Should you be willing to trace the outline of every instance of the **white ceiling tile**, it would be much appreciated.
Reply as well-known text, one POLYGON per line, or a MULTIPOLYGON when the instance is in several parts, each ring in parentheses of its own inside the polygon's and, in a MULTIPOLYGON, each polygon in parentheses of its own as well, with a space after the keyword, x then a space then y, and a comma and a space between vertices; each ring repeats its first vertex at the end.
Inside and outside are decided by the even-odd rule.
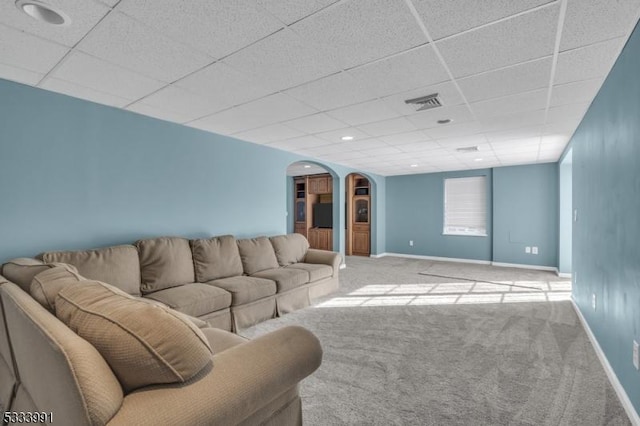
POLYGON ((99 91, 129 99, 137 99, 157 90, 166 84, 111 64, 80 52, 73 52, 52 72, 51 77, 57 78, 99 91))
POLYGON ((286 149, 308 149, 320 146, 327 145, 327 143, 325 140, 318 138, 314 136, 304 135, 306 136, 297 137, 290 139, 276 142, 268 144, 268 146, 286 149))
POLYGON ((389 145, 400 145, 418 142, 425 141, 430 139, 424 132, 420 131, 413 131, 411 132, 401 133, 397 134, 379 137, 379 139, 383 141, 389 145))
POLYGON ((293 25, 291 28, 316 45, 330 48, 335 51, 338 60, 342 68, 346 69, 424 44, 426 40, 418 25, 403 0, 350 0, 326 9, 293 25))
POLYGON ((560 51, 571 49, 622 36, 626 33, 637 17, 640 7, 640 0, 621 0, 613 1, 591 0, 568 0, 560 47, 560 51))
POLYGON ((458 83, 462 91, 469 102, 474 102, 542 88, 548 87, 550 78, 552 59, 551 57, 547 57, 488 72, 482 73, 458 80, 458 83))
POLYGON ((319 113, 289 121, 282 123, 286 126, 299 131, 310 134, 324 132, 344 128, 346 124, 323 113, 319 113))
POLYGON ((183 123, 188 121, 189 117, 181 114, 181 113, 139 103, 134 104, 126 108, 127 110, 151 117, 163 120, 168 121, 179 123, 183 123))
POLYGON ((554 152, 540 152, 538 156, 538 161, 539 163, 548 162, 557 162, 559 159, 561 155, 554 152))
POLYGON ((571 138, 571 134, 554 134, 552 135, 546 135, 542 136, 540 144, 540 150, 564 150, 571 138))
POLYGON ((356 79, 348 72, 340 72, 300 86, 287 90, 286 93, 312 106, 322 110, 329 110, 373 99, 376 97, 360 80, 356 79))
POLYGON ((167 111, 172 111, 188 118, 187 122, 225 109, 226 105, 222 104, 214 97, 205 97, 175 86, 167 86, 137 102, 167 111))
POLYGON ((479 122, 475 121, 459 123, 454 122, 446 125, 441 125, 422 131, 432 139, 439 139, 472 135, 477 134, 482 132, 482 128, 479 122))
POLYGON ((472 121, 473 117, 469 109, 466 105, 456 105, 458 106, 436 108, 419 112, 407 117, 418 129, 428 129, 436 127, 441 127, 472 121), (452 119, 451 123, 447 124, 438 124, 437 121, 443 119, 452 119))
POLYGON ((582 119, 590 104, 590 102, 582 102, 580 103, 568 104, 549 108, 547 119, 547 123, 565 122, 568 123, 579 123, 582 119))
POLYGON ((346 152, 336 152, 329 154, 324 154, 323 157, 330 160, 337 161, 343 161, 355 159, 359 158, 363 155, 360 152, 356 151, 348 151, 346 152))
POLYGON ((497 142, 492 142, 491 147, 494 153, 499 156, 508 155, 525 154, 523 153, 537 152, 539 149, 541 137, 534 137, 534 138, 497 142))
POLYGON ((507 130, 505 131, 497 131, 485 133, 485 135, 490 142, 494 142, 509 141, 519 139, 523 139, 532 138, 540 135, 543 131, 543 125, 534 125, 536 126, 531 126, 507 130))
POLYGON ((195 93, 217 98, 221 102, 226 103, 229 107, 239 105, 252 100, 258 99, 274 92, 274 89, 263 86, 254 81, 250 76, 239 71, 222 62, 216 62, 176 82, 174 85, 180 87, 187 89, 195 93))
POLYGON ((223 57, 261 39, 282 27, 281 23, 276 19, 261 11, 257 10, 252 0, 235 0, 231 2, 200 0, 124 0, 118 5, 117 9, 156 29, 166 36, 190 45, 217 58, 223 57))
POLYGON ((507 114, 542 109, 546 107, 548 91, 547 89, 537 90, 493 99, 486 101, 477 102, 470 105, 476 116, 480 120, 492 117, 502 116, 507 114))
POLYGON ((486 138, 484 135, 469 135, 469 136, 441 139, 436 140, 435 142, 442 147, 448 149, 455 150, 458 148, 464 148, 476 146, 482 150, 486 149, 490 147, 486 138))
POLYGON ((112 12, 78 45, 77 49, 120 66, 131 69, 141 74, 163 81, 172 82, 212 62, 213 58, 207 55, 197 52, 182 44, 166 38, 161 34, 142 25, 133 19, 121 13, 112 12))
POLYGON ((47 0, 46 3, 57 8, 67 14, 71 20, 71 25, 60 26, 44 24, 21 12, 16 6, 13 0, 0 2, 0 23, 7 25, 38 36, 44 39, 59 43, 69 47, 73 46, 85 36, 111 9, 97 2, 82 0, 47 0))
POLYGON ((344 128, 335 130, 319 133, 315 136, 321 137, 331 143, 341 142, 341 138, 344 136, 349 136, 353 137, 355 141, 363 139, 367 139, 371 137, 360 130, 354 127, 348 127, 344 128))
POLYGON ((405 164, 410 160, 414 158, 414 155, 410 153, 404 152, 402 152, 399 148, 396 152, 388 154, 385 154, 384 158, 389 161, 400 162, 402 162, 402 164, 405 164))
POLYGON ((28 71, 34 72, 42 74, 46 73, 62 59, 69 49, 61 45, 49 42, 29 34, 1 25, 0 26, 0 63, 13 67, 24 69, 28 71))
POLYGON ((494 0, 490 2, 483 0, 413 0, 413 2, 434 41, 448 36, 516 14, 547 3, 553 0, 521 0, 517 1, 507 0, 494 0))
POLYGON ((433 85, 448 80, 448 74, 437 57, 431 45, 426 45, 351 70, 352 75, 359 81, 368 86, 377 96, 382 97, 422 87, 433 85))
POLYGON ((399 114, 390 109, 381 100, 375 100, 337 109, 326 112, 331 116, 353 126, 398 117, 399 114))
POLYGON ((108 6, 109 7, 113 7, 117 5, 120 1, 121 0, 96 0, 108 6))
POLYGON ((398 154, 403 152, 398 149, 390 146, 385 146, 387 147, 383 147, 368 149, 366 151, 369 155, 378 156, 382 156, 381 160, 385 161, 389 161, 388 155, 398 154))
POLYGON ((582 81, 557 85, 553 86, 550 104, 551 106, 555 106, 572 103, 583 102, 587 101, 591 102, 599 91, 604 79, 598 78, 596 79, 586 80, 582 81))
POLYGON ((305 135, 304 133, 290 128, 281 124, 275 124, 235 134, 232 137, 256 143, 265 144, 281 140, 290 139, 296 137, 300 137, 305 135))
POLYGON ((65 81, 54 78, 48 78, 39 86, 43 89, 94 102, 110 106, 119 107, 123 107, 131 102, 131 100, 81 86, 65 81))
POLYGON ((307 0, 303 1, 295 0, 257 0, 257 4, 269 11, 272 14, 285 23, 289 25, 322 9, 338 1, 339 0, 307 0))
POLYGON ((625 43, 625 38, 618 38, 612 40, 560 53, 558 58, 554 84, 559 84, 602 77, 605 77, 608 73, 616 59, 621 46, 625 43))
POLYGON ((436 43, 451 71, 455 77, 462 77, 538 58, 552 54, 554 49, 555 37, 558 20, 559 4, 555 5, 522 15, 454 37, 436 43))
POLYGON ((483 129, 485 133, 491 133, 498 132, 544 124, 545 118, 545 109, 540 110, 510 114, 498 117, 493 117, 482 120, 483 129))
POLYGON ((360 151, 367 151, 371 149, 377 148, 388 147, 385 143, 377 139, 373 138, 365 139, 343 142, 346 146, 353 150, 360 151))
POLYGON ((44 73, 39 73, 8 65, 0 63, 0 79, 4 79, 34 86, 44 77, 44 73))
POLYGON ((385 136, 400 133, 408 132, 417 130, 415 125, 404 117, 397 118, 360 125, 359 128, 364 132, 372 136, 377 137, 385 136))
POLYGON ((546 135, 557 134, 570 134, 572 135, 580 123, 577 121, 565 122, 567 121, 559 121, 561 122, 550 123, 546 124, 543 129, 543 133, 546 135))
POLYGON ((406 115, 415 114, 417 107, 413 104, 407 104, 405 101, 436 93, 440 101, 443 106, 454 106, 464 103, 463 99, 455 85, 450 81, 420 88, 405 92, 399 93, 389 96, 383 98, 382 101, 390 108, 402 115, 406 115))
POLYGON ((294 32, 288 29, 284 29, 226 58, 225 62, 233 67, 249 74, 259 84, 281 90, 293 87, 339 71, 339 67, 333 63, 329 54, 322 50, 313 48, 294 32))
POLYGON ((434 141, 425 140, 420 142, 400 145, 396 146, 400 151, 411 153, 422 151, 433 150, 439 150, 443 148, 434 141))
POLYGON ((354 150, 345 143, 343 142, 341 143, 333 143, 307 149, 310 155, 330 155, 348 152, 353 152, 354 150))
POLYGON ((314 114, 317 111, 283 94, 278 93, 258 100, 235 107, 197 120, 189 124, 195 127, 201 128, 226 134, 231 134, 269 125, 306 115, 314 114))

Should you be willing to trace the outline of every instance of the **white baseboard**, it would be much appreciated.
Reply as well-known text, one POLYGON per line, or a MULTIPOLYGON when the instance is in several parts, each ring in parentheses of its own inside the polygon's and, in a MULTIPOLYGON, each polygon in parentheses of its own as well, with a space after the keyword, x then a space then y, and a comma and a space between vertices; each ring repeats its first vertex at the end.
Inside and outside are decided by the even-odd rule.
POLYGON ((555 267, 535 265, 522 264, 518 264, 498 262, 491 262, 492 267, 493 266, 505 267, 516 268, 526 269, 541 270, 548 271, 557 272, 557 268, 555 267))
POLYGON ((626 392, 622 386, 603 351, 578 306, 572 296, 571 301, 573 306, 582 325, 585 330, 590 341, 599 359, 610 382, 621 402, 621 403, 633 425, 640 426, 640 418, 626 392))
POLYGON ((557 273, 558 277, 565 278, 572 278, 572 273, 563 273, 558 271, 557 273))
POLYGON ((488 265, 492 263, 489 261, 469 259, 456 258, 440 257, 433 256, 417 255, 397 253, 384 253, 379 255, 376 255, 376 257, 386 257, 384 256, 399 257, 417 259, 430 260, 452 262, 482 264, 488 265))
POLYGON ((384 257, 389 255, 389 253, 388 253, 384 252, 386 253, 376 254, 370 254, 370 257, 373 258, 379 258, 384 257))

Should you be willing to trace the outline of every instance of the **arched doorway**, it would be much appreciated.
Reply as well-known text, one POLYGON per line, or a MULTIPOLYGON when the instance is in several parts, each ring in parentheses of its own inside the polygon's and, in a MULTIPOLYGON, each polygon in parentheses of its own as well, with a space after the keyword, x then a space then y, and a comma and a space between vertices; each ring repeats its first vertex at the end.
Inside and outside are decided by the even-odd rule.
POLYGON ((372 211, 373 181, 365 175, 360 173, 352 173, 346 176, 345 195, 346 214, 345 223, 346 228, 345 249, 346 255, 370 256, 371 252, 372 220, 372 211))
POLYGON ((339 188, 339 179, 337 174, 329 168, 321 164, 307 161, 297 161, 288 166, 287 175, 289 191, 288 202, 288 219, 287 230, 304 235, 312 248, 324 250, 334 250, 339 246, 340 232, 340 200, 339 193, 333 188, 339 188))

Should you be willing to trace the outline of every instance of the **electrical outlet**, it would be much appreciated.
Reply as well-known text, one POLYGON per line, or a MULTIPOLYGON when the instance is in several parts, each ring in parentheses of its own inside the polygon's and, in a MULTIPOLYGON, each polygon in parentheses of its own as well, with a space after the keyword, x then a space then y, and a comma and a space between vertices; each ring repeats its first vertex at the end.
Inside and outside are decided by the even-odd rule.
POLYGON ((530 254, 531 252, 531 248, 530 246, 526 246, 525 249, 525 253, 526 253, 530 254))
POLYGON ((574 209, 573 214, 573 221, 576 222, 578 221, 578 210, 576 209, 574 209))
POLYGON ((634 340, 633 343, 633 364, 637 371, 638 370, 640 369, 639 350, 639 346, 638 342, 634 340))
POLYGON ((531 252, 533 253, 531 254, 537 255, 538 253, 538 248, 537 246, 533 246, 531 252))
POLYGON ((593 294, 592 295, 592 306, 593 310, 596 310, 596 297, 595 293, 593 294))
POLYGON ((414 246, 414 241, 413 240, 409 240, 409 246, 414 246))

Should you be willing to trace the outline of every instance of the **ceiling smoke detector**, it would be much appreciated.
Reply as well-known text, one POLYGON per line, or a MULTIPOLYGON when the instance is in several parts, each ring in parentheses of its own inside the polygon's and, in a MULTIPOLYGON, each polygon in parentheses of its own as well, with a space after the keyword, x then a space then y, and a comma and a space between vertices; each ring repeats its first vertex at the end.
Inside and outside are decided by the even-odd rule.
POLYGON ((57 9, 52 6, 37 0, 17 0, 15 3, 16 7, 24 13, 32 18, 45 23, 58 26, 66 26, 70 24, 71 20, 65 13, 57 9))
POLYGON ((472 146, 468 147, 462 147, 456 148, 456 151, 465 153, 472 152, 477 152, 479 151, 479 147, 477 146, 472 146))
POLYGON ((438 93, 434 93, 429 95, 417 98, 406 100, 405 101, 406 104, 410 104, 418 106, 417 111, 422 111, 443 106, 438 97, 438 93))

